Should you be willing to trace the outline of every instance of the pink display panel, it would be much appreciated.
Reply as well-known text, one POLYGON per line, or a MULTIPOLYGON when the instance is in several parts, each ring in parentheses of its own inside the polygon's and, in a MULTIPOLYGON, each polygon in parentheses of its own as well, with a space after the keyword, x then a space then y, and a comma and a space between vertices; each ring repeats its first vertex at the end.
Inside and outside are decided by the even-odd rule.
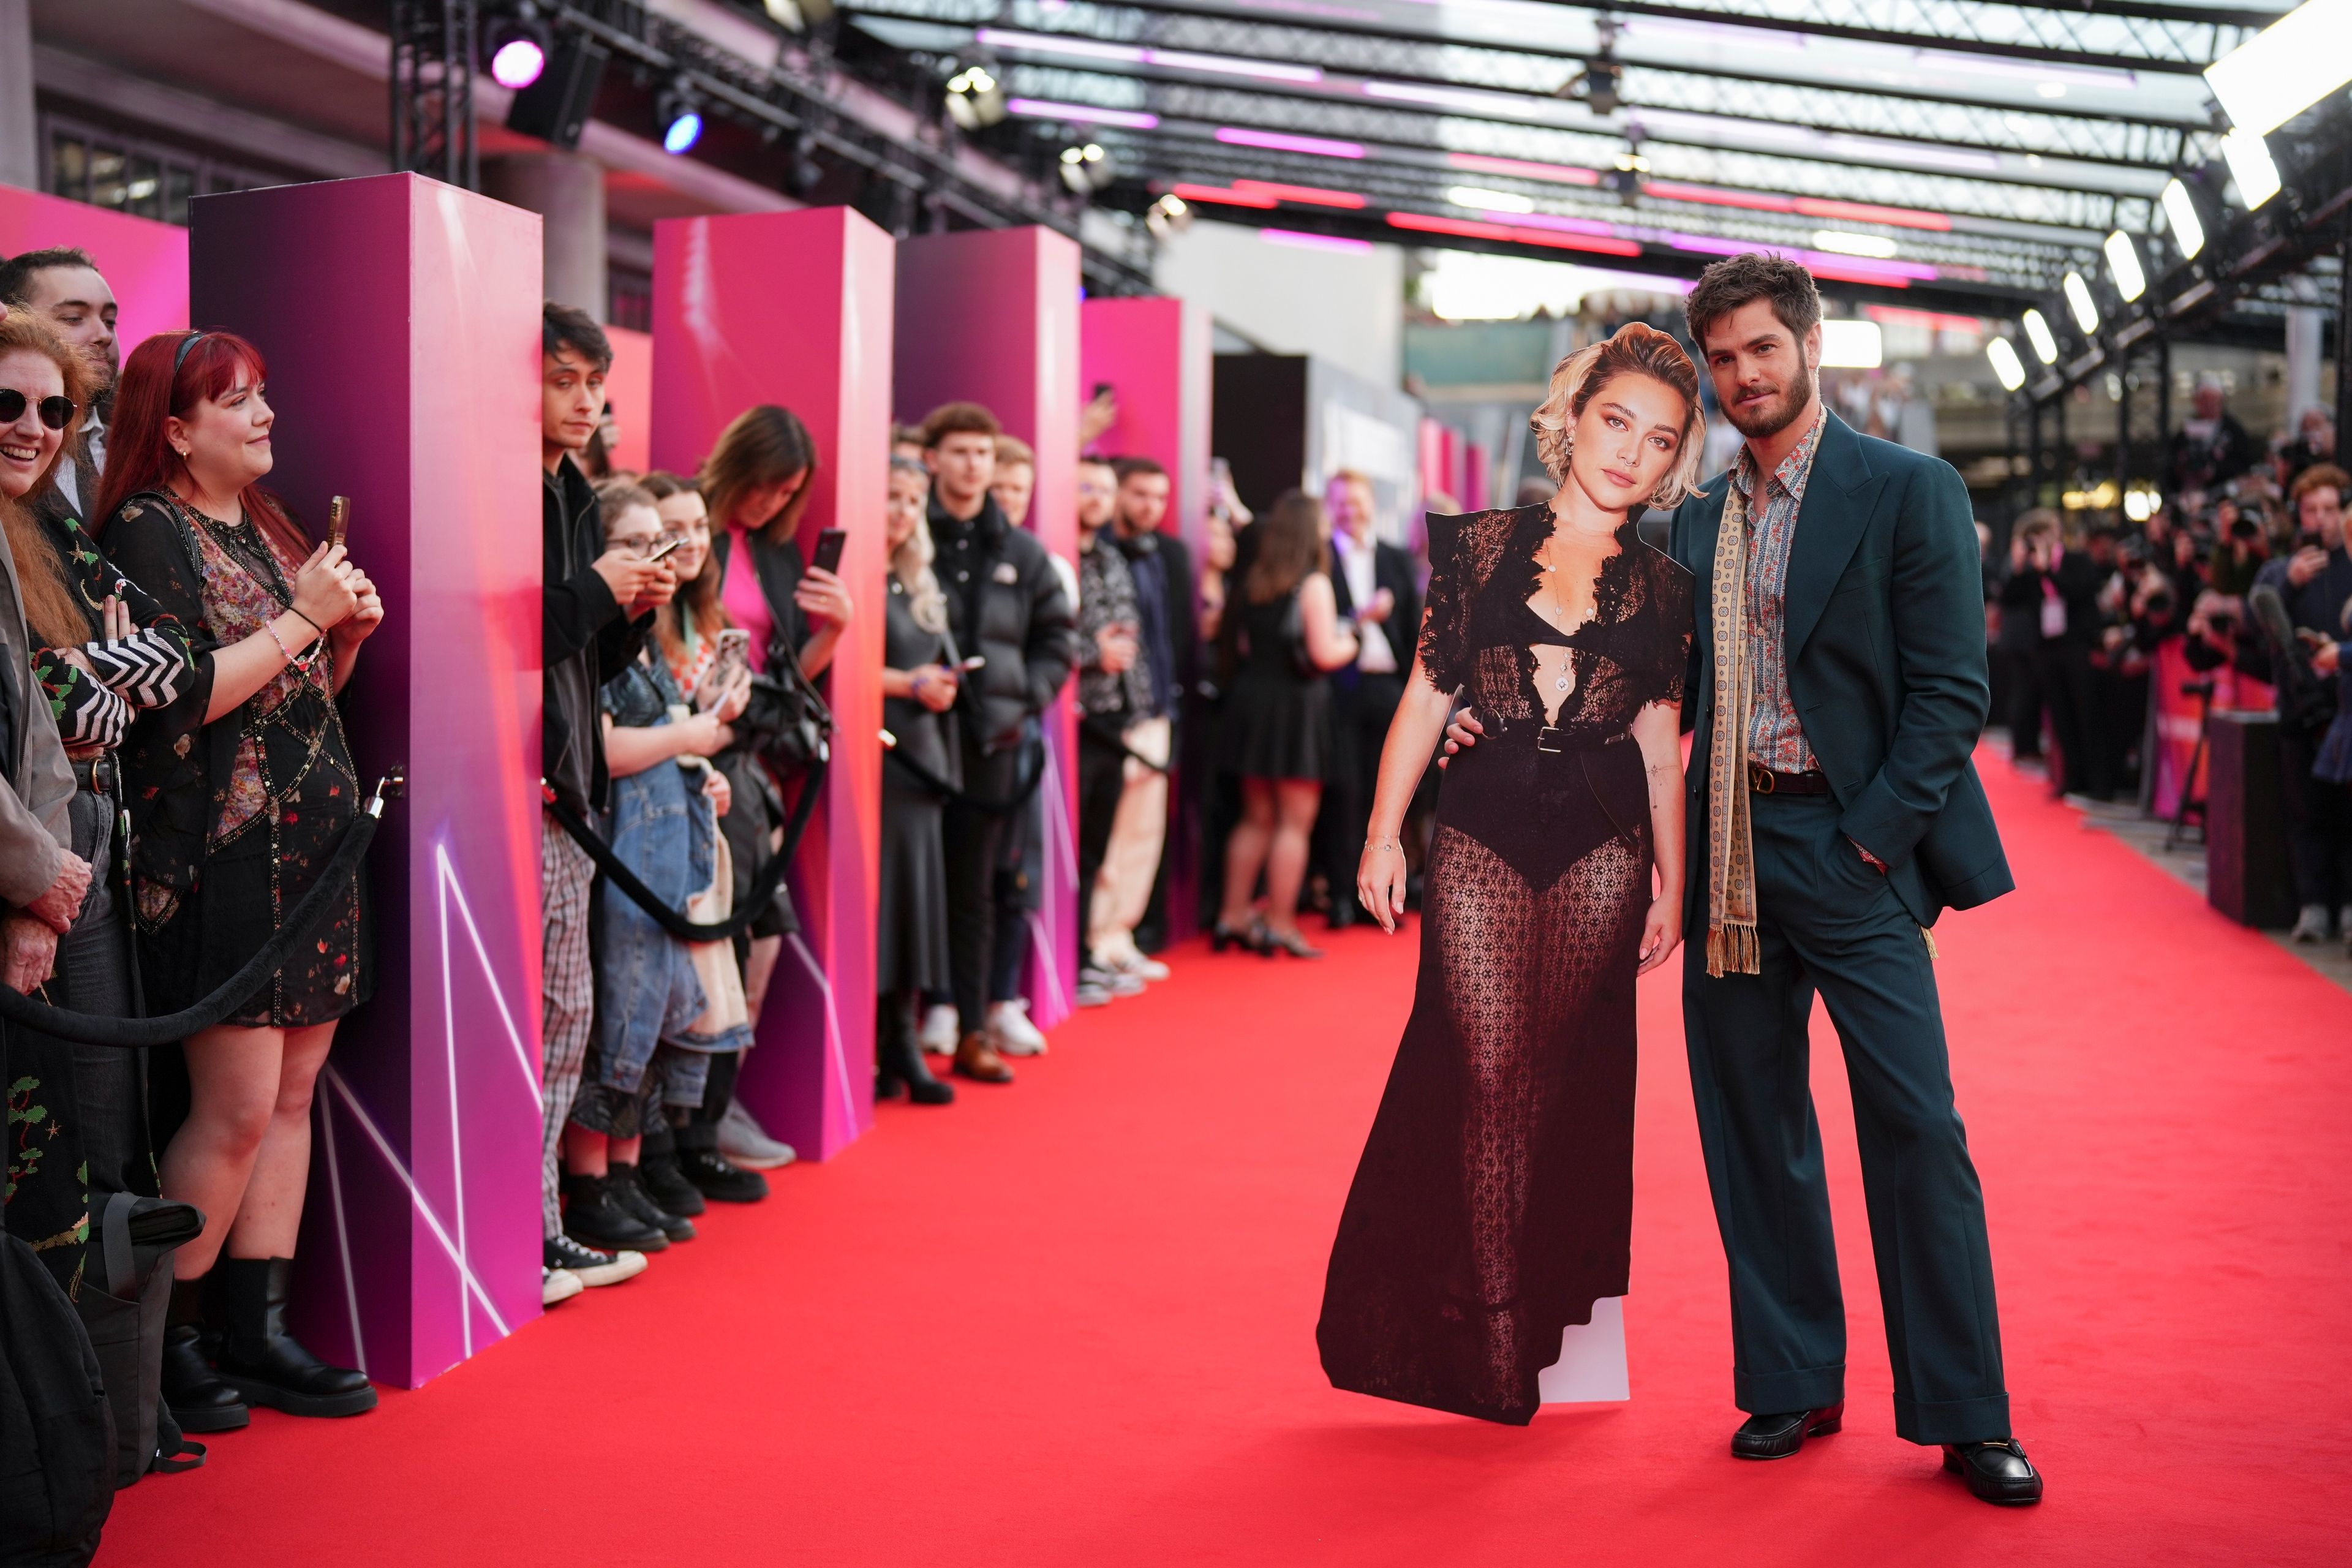
POLYGON ((878 870, 882 646, 895 247, 887 234, 846 207, 666 220, 656 225, 651 461, 660 468, 693 473, 727 424, 748 406, 772 403, 793 409, 809 426, 819 458, 799 536, 804 552, 827 526, 848 531, 841 569, 857 608, 824 681, 837 725, 832 759, 792 888, 802 931, 787 938, 739 1091, 767 1130, 811 1157, 830 1158, 872 1125, 875 936, 878 870))
POLYGON ((301 1332, 323 1356, 414 1387, 540 1312, 539 880, 541 472, 539 465, 541 232, 538 216, 406 174, 204 197, 194 204, 192 249, 194 320, 248 336, 268 358, 278 463, 268 482, 315 531, 322 529, 331 495, 352 498, 349 545, 386 599, 386 623, 368 644, 342 704, 362 777, 406 764, 407 795, 388 809, 369 860, 378 969, 374 998, 342 1025, 316 1096, 317 1134, 296 1298, 301 1332))
POLYGON ((146 337, 189 325, 189 232, 180 227, 17 187, 0 185, 0 257, 55 247, 78 247, 89 253, 116 295, 119 305, 118 335, 123 356, 146 337))
MULTIPOLYGON (((1107 383, 1118 395, 1118 419, 1096 443, 1094 450, 1107 457, 1148 457, 1160 462, 1171 475, 1171 500, 1162 531, 1181 537, 1193 563, 1196 584, 1206 546, 1213 368, 1211 320, 1207 310, 1173 298, 1089 299, 1082 307, 1081 383, 1087 389, 1107 383)), ((1168 849, 1168 921, 1171 936, 1196 929, 1199 805, 1206 767, 1198 749, 1202 736, 1187 734, 1179 751, 1168 849)))
POLYGON ((614 468, 640 474, 650 468, 653 340, 649 334, 614 326, 604 329, 614 357, 606 383, 607 405, 617 426, 617 438, 611 455, 614 468))
MULTIPOLYGON (((1037 452, 1036 488, 1026 526, 1061 560, 1075 566, 1075 500, 1079 385, 1080 251, 1075 241, 1040 226, 925 235, 899 245, 894 405, 902 423, 915 424, 940 403, 968 399, 990 407, 1007 431, 1037 452)), ((1073 1010, 1080 913, 1076 892, 1075 706, 1066 690, 1042 723, 1049 771, 1038 790, 1045 807, 1045 887, 1034 916, 1026 991, 1034 1022, 1050 1027, 1073 1010)))

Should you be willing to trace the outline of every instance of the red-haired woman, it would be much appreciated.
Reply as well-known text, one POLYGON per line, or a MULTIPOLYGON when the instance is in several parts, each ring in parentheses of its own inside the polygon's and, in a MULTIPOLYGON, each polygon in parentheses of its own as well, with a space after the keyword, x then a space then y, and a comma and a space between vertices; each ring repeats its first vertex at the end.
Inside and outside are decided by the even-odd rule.
MULTIPOLYGON (((315 546, 259 482, 273 466, 263 358, 246 340, 212 331, 151 337, 129 356, 119 388, 100 513, 109 557, 194 633, 194 678, 173 702, 141 716, 123 748, 133 837, 134 912, 148 1005, 158 1014, 193 1005, 235 975, 308 890, 356 815, 362 793, 334 699, 384 611, 372 584, 338 546, 315 546)), ((205 1212, 205 1233, 177 1251, 164 1397, 185 1426, 236 1426, 250 1403, 320 1416, 370 1409, 375 1394, 360 1373, 322 1364, 285 1331, 289 1280, 310 1163, 310 1099, 339 1020, 366 997, 373 977, 362 888, 358 880, 293 959, 220 1023, 184 1042, 191 1110, 161 1160, 162 1192, 205 1212), (207 1279, 226 1331, 209 1370, 194 1333, 207 1279)))

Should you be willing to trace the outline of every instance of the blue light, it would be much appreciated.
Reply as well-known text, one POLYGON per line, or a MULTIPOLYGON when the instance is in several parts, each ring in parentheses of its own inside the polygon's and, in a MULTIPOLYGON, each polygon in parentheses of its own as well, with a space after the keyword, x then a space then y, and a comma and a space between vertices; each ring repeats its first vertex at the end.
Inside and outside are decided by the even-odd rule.
POLYGON ((674 116, 664 130, 662 142, 665 151, 672 154, 684 154, 697 143, 703 128, 702 118, 698 110, 687 109, 674 116))

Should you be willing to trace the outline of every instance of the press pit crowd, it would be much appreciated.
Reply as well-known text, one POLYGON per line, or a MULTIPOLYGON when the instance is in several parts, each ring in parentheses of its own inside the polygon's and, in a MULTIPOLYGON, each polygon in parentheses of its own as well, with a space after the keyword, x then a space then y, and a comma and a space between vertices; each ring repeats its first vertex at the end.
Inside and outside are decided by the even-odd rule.
POLYGON ((2005 557, 1987 542, 1986 590, 1996 722, 2006 721, 2019 761, 2046 767, 2054 788, 2081 801, 2152 801, 2151 763, 2162 700, 2187 693, 2158 689, 2170 679, 2198 700, 2174 710, 2199 723, 2203 707, 2276 710, 2283 813, 2298 914, 2294 941, 2352 940, 2352 684, 2339 679, 2340 647, 2352 636, 2352 563, 2344 540, 2345 504, 2352 486, 2337 455, 2336 425, 2324 407, 2305 409, 2290 430, 2259 441, 2229 412, 2222 386, 2210 379, 2197 384, 2190 414, 2166 445, 2159 503, 2144 522, 2079 521, 2054 509, 2030 510, 2014 520, 2005 557))
MULTIPOLYGON (((1064 561, 1028 530, 1037 458, 982 405, 957 401, 894 433, 882 518, 888 563, 882 604, 859 603, 835 569, 843 539, 803 526, 813 480, 828 459, 788 408, 744 409, 691 474, 614 471, 607 338, 583 310, 543 310, 543 1302, 628 1279, 694 1234, 709 1205, 760 1203, 795 1152, 764 1131, 735 1090, 781 963, 809 962, 778 869, 833 750, 884 747, 875 1093, 934 1107, 1013 1083, 1012 1060, 1047 1049, 1024 994, 1048 846, 1043 720, 1075 688, 1082 931, 1076 953, 1050 955, 1087 1006, 1113 1005, 1169 977, 1171 766, 1206 781, 1198 882, 1218 951, 1314 959, 1301 909, 1344 926, 1381 743, 1411 665, 1421 577, 1408 554, 1375 538, 1372 486, 1350 472, 1251 517, 1220 473, 1201 560, 1166 531, 1171 478, 1150 458, 1085 456, 1075 476, 1079 550, 1064 561), (824 693, 845 629, 859 615, 885 617, 884 734, 835 732, 824 693)), ((325 1363, 288 1328, 318 1088, 341 1019, 367 1005, 379 977, 364 867, 280 962, 267 953, 363 808, 341 696, 387 610, 364 560, 274 498, 267 365, 253 343, 224 330, 163 333, 121 353, 103 265, 79 250, 47 250, 0 262, 0 490, 8 571, 0 581, 0 891, 8 986, 54 1006, 106 1018, 151 1018, 233 1002, 223 1019, 152 1050, 89 1045, 8 1025, 5 1226, 92 1323, 111 1281, 100 1221, 122 1194, 168 1279, 160 1361, 136 1412, 111 1388, 119 1423, 147 1424, 119 1479, 203 1461, 187 1435, 242 1427, 255 1404, 316 1417, 369 1410, 376 1394, 361 1371, 325 1363)), ((1087 405, 1082 446, 1116 419, 1115 394, 1087 405)))

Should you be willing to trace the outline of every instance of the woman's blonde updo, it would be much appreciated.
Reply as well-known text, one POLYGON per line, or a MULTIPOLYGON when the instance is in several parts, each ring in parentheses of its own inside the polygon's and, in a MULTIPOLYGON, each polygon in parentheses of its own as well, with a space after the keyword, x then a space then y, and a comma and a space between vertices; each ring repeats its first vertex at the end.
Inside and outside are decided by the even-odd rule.
POLYGON ((1529 418, 1538 458, 1555 483, 1567 483, 1573 428, 1593 395, 1622 374, 1645 374, 1676 390, 1685 398, 1687 411, 1673 468, 1648 501, 1659 508, 1674 507, 1697 489, 1704 449, 1704 417, 1696 367, 1675 337, 1640 322, 1629 322, 1607 339, 1567 355, 1552 372, 1546 398, 1529 418))

